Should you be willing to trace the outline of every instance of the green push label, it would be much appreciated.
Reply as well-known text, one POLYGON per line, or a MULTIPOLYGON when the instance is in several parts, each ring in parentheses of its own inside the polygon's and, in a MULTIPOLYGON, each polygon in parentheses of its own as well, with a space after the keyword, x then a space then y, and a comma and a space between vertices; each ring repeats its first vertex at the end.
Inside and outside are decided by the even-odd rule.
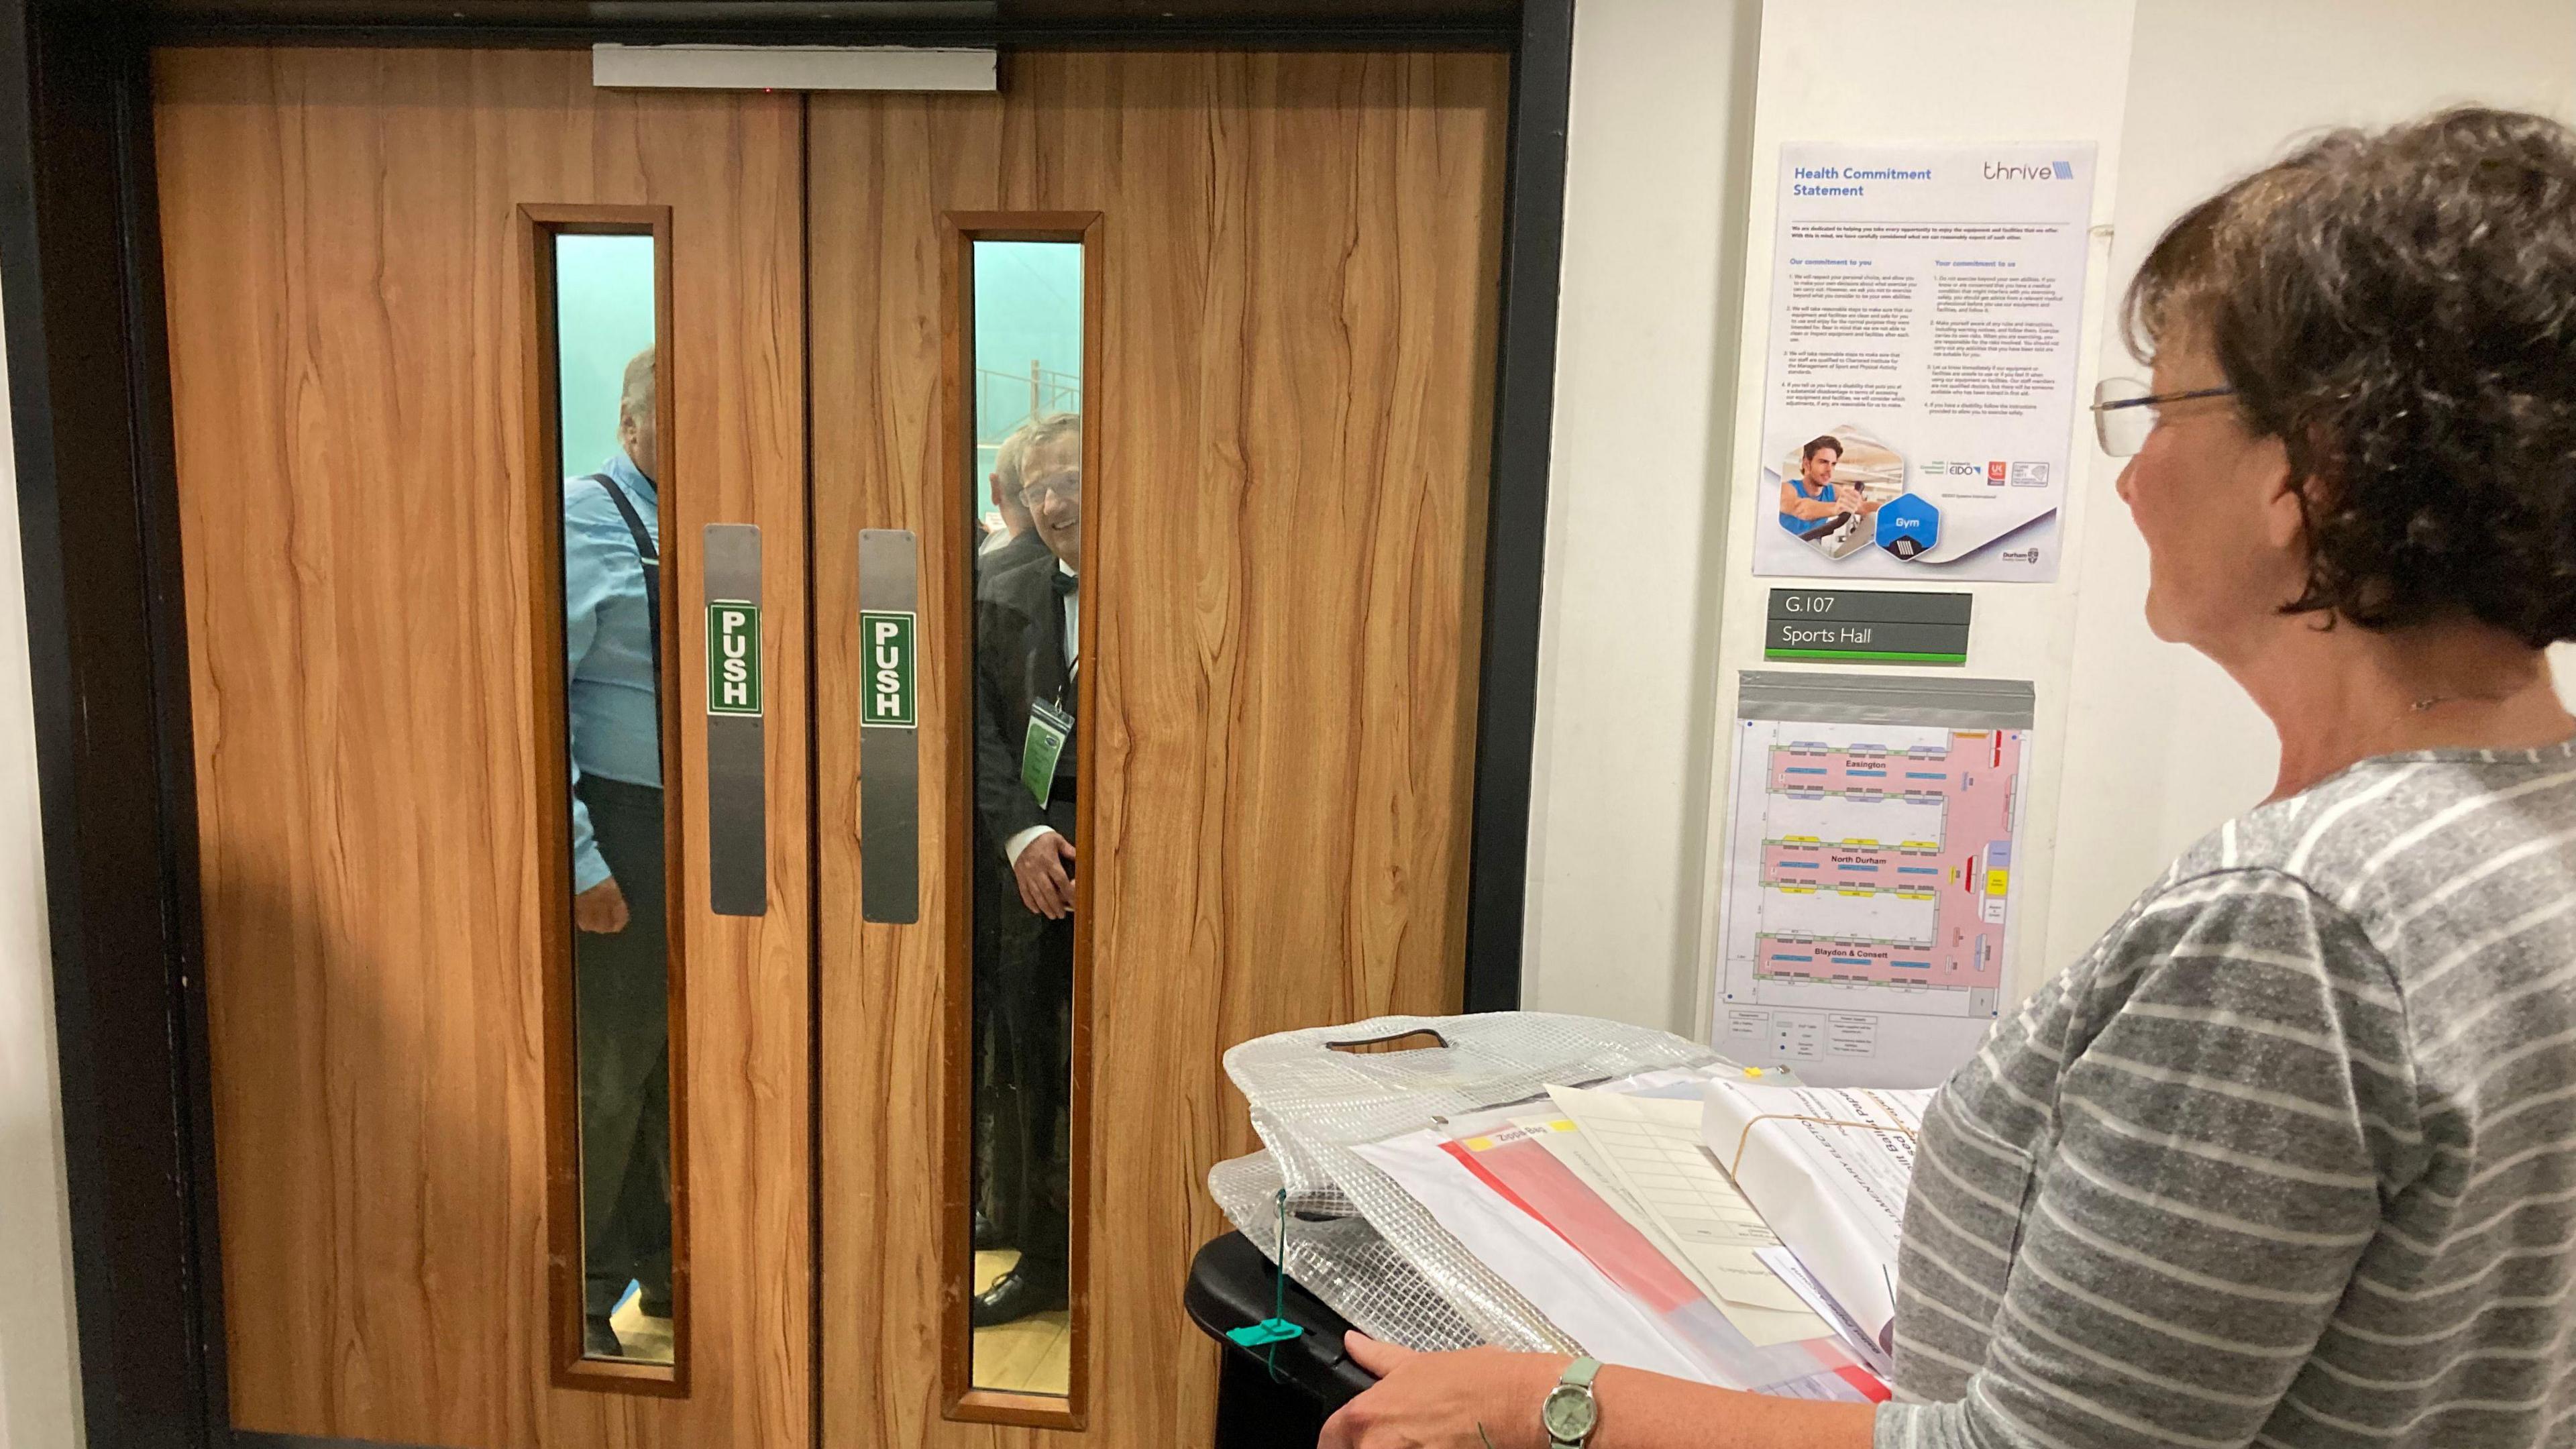
POLYGON ((759 606, 743 601, 711 601, 707 607, 708 710, 711 715, 759 717, 762 712, 759 606))
POLYGON ((916 699, 916 615, 908 611, 862 611, 861 624, 865 676, 861 726, 913 729, 917 726, 916 699))

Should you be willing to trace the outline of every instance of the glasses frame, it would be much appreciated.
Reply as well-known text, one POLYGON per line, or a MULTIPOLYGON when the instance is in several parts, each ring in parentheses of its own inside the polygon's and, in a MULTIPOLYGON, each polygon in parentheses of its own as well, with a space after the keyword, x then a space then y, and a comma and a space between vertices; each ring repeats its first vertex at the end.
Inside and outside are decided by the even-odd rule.
POLYGON ((1031 480, 1016 491, 1022 507, 1034 511, 1044 496, 1051 493, 1079 502, 1082 496, 1082 482, 1079 466, 1071 470, 1060 470, 1056 474, 1031 480), (1072 474, 1069 483, 1058 482, 1068 471, 1072 474))
POLYGON ((2151 393, 2139 397, 2104 400, 2101 391, 2116 382, 2136 382, 2136 379, 2106 379, 2096 385, 2096 399, 2090 406, 2096 426, 2098 445, 2106 455, 2117 457, 2134 456, 2138 449, 2121 450, 2113 446, 2109 434, 2109 414, 2124 409, 2161 406, 2182 401, 2236 395, 2239 389, 2231 385, 2185 390, 2159 394, 2151 393))

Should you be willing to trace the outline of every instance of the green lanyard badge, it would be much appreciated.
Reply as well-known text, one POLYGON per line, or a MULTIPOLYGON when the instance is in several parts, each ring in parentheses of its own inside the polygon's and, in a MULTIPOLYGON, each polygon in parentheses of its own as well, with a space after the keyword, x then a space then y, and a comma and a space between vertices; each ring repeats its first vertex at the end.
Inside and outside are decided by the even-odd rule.
POLYGON ((1049 804, 1056 769, 1073 727, 1073 718, 1056 705, 1043 701, 1033 701, 1024 744, 1021 778, 1042 810, 1049 804))

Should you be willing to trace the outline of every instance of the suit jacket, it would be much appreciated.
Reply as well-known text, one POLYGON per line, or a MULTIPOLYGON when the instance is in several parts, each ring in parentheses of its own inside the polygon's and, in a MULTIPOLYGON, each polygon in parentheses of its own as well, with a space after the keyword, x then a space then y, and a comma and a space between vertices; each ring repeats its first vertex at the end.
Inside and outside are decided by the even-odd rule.
POLYGON ((1070 740, 1059 758, 1049 806, 1042 809, 1021 779, 1021 764, 1032 703, 1042 700, 1058 705, 1070 717, 1077 707, 1063 644, 1065 608, 1053 582, 1057 572, 1051 553, 987 575, 979 587, 976 609, 976 781, 978 814, 996 851, 1024 829, 1046 824, 1071 840, 1075 743, 1070 740))
POLYGON ((974 559, 974 574, 980 592, 985 581, 999 574, 1030 564, 1041 558, 1052 562, 1053 556, 1033 526, 988 551, 979 550, 974 559))

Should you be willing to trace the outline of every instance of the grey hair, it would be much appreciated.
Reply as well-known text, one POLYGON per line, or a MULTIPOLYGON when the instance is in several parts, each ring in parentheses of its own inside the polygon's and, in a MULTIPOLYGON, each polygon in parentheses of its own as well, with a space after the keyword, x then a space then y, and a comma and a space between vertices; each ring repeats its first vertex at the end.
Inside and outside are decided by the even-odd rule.
POLYGON ((651 418, 656 404, 656 347, 648 346, 633 357, 625 367, 620 402, 620 420, 632 417, 651 418))
MULTIPOLYGON (((1028 453, 1069 435, 1079 440, 1082 430, 1082 414, 1071 411, 1058 411, 1032 416, 1014 436, 1021 442, 1020 461, 1024 463, 1028 453)), ((1011 481, 1015 489, 1018 481, 1015 476, 1011 481)))

